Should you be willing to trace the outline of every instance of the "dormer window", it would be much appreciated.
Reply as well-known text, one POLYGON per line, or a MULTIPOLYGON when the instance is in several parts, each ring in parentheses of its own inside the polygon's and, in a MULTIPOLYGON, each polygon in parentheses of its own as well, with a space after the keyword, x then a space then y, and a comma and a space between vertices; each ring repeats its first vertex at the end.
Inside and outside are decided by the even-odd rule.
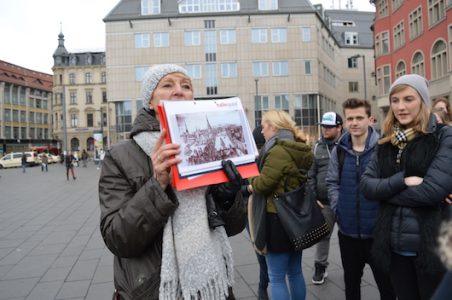
POLYGON ((144 15, 156 15, 161 13, 161 7, 160 0, 141 0, 141 14, 144 15))
POLYGON ((278 0, 259 0, 258 3, 258 9, 261 10, 277 10, 278 8, 278 0))
POLYGON ((179 3, 179 13, 192 13, 223 12, 240 11, 240 2, 237 0, 208 0, 210 1, 202 0, 180 0, 179 3))

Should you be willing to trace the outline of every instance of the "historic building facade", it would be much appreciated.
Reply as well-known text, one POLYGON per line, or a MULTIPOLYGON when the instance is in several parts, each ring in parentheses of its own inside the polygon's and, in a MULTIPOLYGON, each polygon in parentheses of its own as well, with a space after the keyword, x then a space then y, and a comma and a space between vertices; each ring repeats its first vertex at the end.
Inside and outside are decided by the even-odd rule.
POLYGON ((33 148, 42 148, 45 150, 50 150, 57 147, 56 141, 52 141, 51 132, 52 75, 32 70, 0 60, 0 156, 6 153, 14 151, 28 151, 33 148))
POLYGON ((441 96, 451 99, 452 95, 452 0, 414 0, 410 1, 392 0, 372 0, 376 7, 376 18, 374 24, 374 33, 376 61, 375 59, 378 105, 384 114, 387 112, 389 104, 388 94, 391 83, 401 75, 415 73, 426 77, 430 82, 430 92, 432 99, 441 96))
POLYGON ((229 0, 203 1, 199 0, 171 1, 147 0, 121 0, 103 20, 106 24, 107 90, 115 124, 114 131, 110 133, 113 142, 126 138, 138 109, 143 105, 140 90, 142 76, 150 65, 162 63, 173 63, 185 66, 193 79, 195 95, 197 99, 223 98, 237 96, 241 99, 252 128, 261 122, 262 112, 271 109, 282 109, 288 111, 312 141, 318 137, 319 131, 318 122, 322 113, 331 110, 341 111, 341 104, 347 97, 365 97, 372 99, 373 43, 370 30, 373 14, 353 11, 347 14, 324 11, 321 6, 313 6, 309 0, 282 0, 278 1, 258 0, 247 1, 229 0), (361 62, 368 64, 365 69, 361 62), (341 32, 335 37, 336 30, 341 32))
POLYGON ((53 122, 52 126, 54 138, 61 141, 63 151, 80 151, 84 149, 92 153, 107 145, 109 141, 109 126, 114 126, 109 123, 109 109, 107 98, 105 52, 85 52, 69 53, 64 46, 64 35, 60 32, 58 46, 53 55, 54 61, 53 93, 54 92, 52 116, 53 122))

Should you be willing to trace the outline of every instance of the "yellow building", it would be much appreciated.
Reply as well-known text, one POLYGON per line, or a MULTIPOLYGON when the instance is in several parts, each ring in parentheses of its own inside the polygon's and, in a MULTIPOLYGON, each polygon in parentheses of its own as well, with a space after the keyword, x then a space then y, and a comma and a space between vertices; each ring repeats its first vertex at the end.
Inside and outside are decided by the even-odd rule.
POLYGON ((53 89, 54 93, 53 106, 53 136, 63 144, 63 151, 81 151, 85 149, 91 153, 95 152, 95 148, 101 148, 109 143, 108 134, 110 125, 107 98, 105 52, 96 51, 86 52, 69 53, 64 46, 64 35, 59 33, 59 44, 53 55, 54 59, 54 64, 53 68, 54 76, 53 80, 54 84, 53 89))

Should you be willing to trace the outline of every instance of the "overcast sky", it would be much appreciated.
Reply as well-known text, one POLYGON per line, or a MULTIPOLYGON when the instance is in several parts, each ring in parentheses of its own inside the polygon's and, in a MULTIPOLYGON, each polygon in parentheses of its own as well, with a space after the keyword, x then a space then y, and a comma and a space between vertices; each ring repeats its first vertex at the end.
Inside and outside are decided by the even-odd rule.
MULTIPOLYGON (((53 60, 52 56, 58 45, 58 37, 61 27, 65 38, 65 47, 70 52, 94 50, 105 51, 105 24, 102 20, 115 6, 120 0, 0 0, 0 35, 1 39, 0 54, 0 59, 30 69, 52 74, 53 60)), ((322 3, 325 9, 339 8, 339 2, 343 9, 349 0, 311 0, 312 4, 322 3)), ((375 11, 375 7, 369 4, 369 0, 353 0, 353 8, 366 11, 375 11)))

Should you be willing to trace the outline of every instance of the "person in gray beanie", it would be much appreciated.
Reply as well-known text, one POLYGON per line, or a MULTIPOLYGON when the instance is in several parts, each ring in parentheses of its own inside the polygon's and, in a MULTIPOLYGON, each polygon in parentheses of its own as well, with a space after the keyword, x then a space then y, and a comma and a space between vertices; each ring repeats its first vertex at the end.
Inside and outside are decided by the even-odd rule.
POLYGON ((452 127, 438 125, 430 110, 430 102, 427 79, 415 74, 401 76, 392 84, 389 95, 390 108, 383 125, 384 136, 380 139, 378 148, 361 179, 360 189, 368 199, 378 201, 380 205, 374 234, 373 255, 377 265, 390 274, 391 281, 398 300, 418 299, 423 300, 430 299, 441 280, 445 270, 436 253, 437 236, 442 216, 442 210, 452 189, 452 127))
POLYGON ((146 72, 142 84, 142 92, 144 107, 138 112, 132 128, 129 139, 113 146, 106 152, 99 181, 99 196, 101 212, 100 230, 105 244, 114 255, 114 280, 115 290, 114 299, 175 299, 234 299, 231 289, 234 277, 232 254, 232 249, 227 237, 239 233, 244 229, 246 221, 246 212, 240 188, 242 179, 231 161, 226 161, 222 164, 229 181, 218 185, 201 187, 183 191, 178 191, 172 188, 172 166, 179 163, 180 145, 165 142, 166 130, 160 130, 157 106, 161 100, 179 101, 193 99, 192 81, 185 69, 174 64, 154 65, 146 72), (213 217, 216 222, 214 227, 212 221, 213 217))

